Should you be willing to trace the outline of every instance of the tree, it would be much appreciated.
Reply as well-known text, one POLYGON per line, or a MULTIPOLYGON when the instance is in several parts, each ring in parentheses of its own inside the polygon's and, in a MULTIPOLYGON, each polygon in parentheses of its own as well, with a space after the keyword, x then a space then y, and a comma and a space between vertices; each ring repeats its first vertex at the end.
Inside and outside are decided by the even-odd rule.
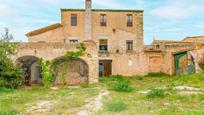
POLYGON ((22 81, 22 72, 21 68, 17 65, 13 64, 12 59, 11 61, 11 56, 15 54, 16 53, 16 49, 18 44, 13 42, 13 37, 10 33, 9 35, 9 31, 6 27, 5 29, 5 33, 0 35, 0 87, 15 88, 19 87, 21 85, 22 81))

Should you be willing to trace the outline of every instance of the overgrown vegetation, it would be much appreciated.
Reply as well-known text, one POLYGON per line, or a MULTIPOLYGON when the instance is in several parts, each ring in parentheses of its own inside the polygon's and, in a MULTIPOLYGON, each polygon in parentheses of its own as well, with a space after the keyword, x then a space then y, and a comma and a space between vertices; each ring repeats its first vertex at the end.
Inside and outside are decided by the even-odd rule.
POLYGON ((127 105, 124 103, 120 101, 120 102, 113 103, 109 103, 105 104, 105 109, 108 111, 119 112, 123 111, 127 109, 127 105))
POLYGON ((147 93, 146 97, 149 98, 164 98, 165 96, 165 91, 163 89, 155 88, 151 90, 151 91, 147 93))
POLYGON ((54 74, 53 70, 51 66, 52 65, 50 61, 46 61, 42 59, 40 59, 39 63, 41 67, 42 76, 42 80, 44 87, 48 88, 49 87, 50 87, 54 80, 54 74))
POLYGON ((84 54, 86 50, 86 48, 84 44, 82 43, 80 43, 77 47, 78 51, 67 51, 67 52, 65 56, 69 58, 77 58, 84 55, 84 54))
POLYGON ((6 27, 5 29, 5 34, 2 34, 1 38, 0 36, 0 87, 14 88, 18 88, 22 84, 23 80, 22 75, 23 73, 21 69, 18 65, 13 64, 12 59, 11 61, 11 56, 15 54, 16 53, 16 49, 18 44, 13 42, 13 38, 11 34, 9 34, 9 31, 6 27))
POLYGON ((132 92, 133 90, 133 88, 129 86, 128 81, 119 81, 114 84, 110 86, 112 87, 110 89, 114 91, 123 92, 132 92))
POLYGON ((100 83, 96 85, 90 87, 84 86, 78 88, 68 88, 62 87, 56 90, 53 90, 40 87, 31 87, 27 88, 15 89, 0 88, 0 113, 25 112, 25 108, 32 103, 36 104, 40 100, 46 100, 55 101, 54 106, 52 106, 49 114, 62 114, 60 113, 69 114, 77 114, 78 110, 82 107, 87 103, 85 100, 93 99, 99 95, 99 90, 109 89, 111 85, 116 83, 119 81, 128 81, 128 86, 137 89, 132 92, 127 93, 127 92, 110 91, 108 95, 102 97, 102 102, 105 107, 93 114, 106 114, 115 115, 113 114, 130 115, 134 114, 143 115, 147 115, 151 114, 162 115, 202 115, 204 106, 204 76, 203 72, 198 74, 192 74, 184 75, 176 77, 143 77, 143 80, 141 81, 134 77, 124 77, 119 75, 111 77, 106 77, 100 78, 100 83), (189 86, 201 89, 201 94, 191 94, 186 95, 180 93, 184 92, 188 92, 187 90, 183 91, 177 90, 174 88, 177 86, 189 86), (151 98, 147 98, 147 94, 142 92, 147 92, 151 89, 151 98), (154 89, 162 89, 162 91, 155 91, 154 89))
POLYGON ((108 78, 100 78, 100 81, 104 82, 108 82, 109 91, 110 90, 120 92, 132 92, 134 89, 133 88, 129 86, 129 80, 125 79, 123 76, 119 75, 117 75, 113 76, 115 75, 111 76, 107 79, 111 79, 108 81, 105 80, 108 78))

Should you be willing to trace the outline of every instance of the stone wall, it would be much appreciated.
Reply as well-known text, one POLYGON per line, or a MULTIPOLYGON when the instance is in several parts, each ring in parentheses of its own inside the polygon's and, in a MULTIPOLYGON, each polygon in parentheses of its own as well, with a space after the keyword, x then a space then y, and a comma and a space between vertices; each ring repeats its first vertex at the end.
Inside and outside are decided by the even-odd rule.
MULTIPOLYGON (((50 60, 51 61, 65 55, 68 50, 74 51, 78 50, 76 49, 76 45, 69 45, 61 43, 21 43, 18 49, 18 53, 16 55, 12 57, 12 58, 15 63, 17 59, 24 56, 34 56, 38 58, 42 58, 46 60, 50 60)), ((98 58, 97 53, 96 46, 94 42, 85 42, 85 46, 87 47, 86 53, 84 56, 80 57, 83 60, 88 64, 89 68, 89 83, 93 83, 98 82, 98 58)))

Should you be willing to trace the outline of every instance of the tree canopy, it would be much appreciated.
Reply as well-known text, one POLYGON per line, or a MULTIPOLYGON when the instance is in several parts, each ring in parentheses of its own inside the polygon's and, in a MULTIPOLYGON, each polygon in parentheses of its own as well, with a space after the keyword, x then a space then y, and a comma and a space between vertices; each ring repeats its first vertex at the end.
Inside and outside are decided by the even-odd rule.
POLYGON ((22 81, 22 72, 19 66, 14 64, 13 63, 11 57, 13 55, 16 53, 16 49, 18 44, 13 42, 13 37, 10 33, 9 35, 9 31, 6 27, 5 29, 5 33, 2 33, 0 37, 0 87, 16 88, 21 85, 22 81))

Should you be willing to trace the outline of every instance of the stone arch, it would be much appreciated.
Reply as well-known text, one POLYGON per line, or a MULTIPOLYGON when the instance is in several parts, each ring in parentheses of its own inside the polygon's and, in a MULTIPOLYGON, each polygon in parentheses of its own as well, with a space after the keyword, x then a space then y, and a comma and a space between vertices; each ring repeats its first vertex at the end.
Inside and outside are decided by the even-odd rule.
POLYGON ((39 64, 38 63, 39 58, 31 55, 27 55, 19 57, 16 61, 16 63, 20 65, 24 73, 24 77, 25 83, 26 85, 37 84, 41 84, 42 82, 41 77, 42 79, 41 74, 41 69, 39 64))
POLYGON ((89 68, 88 64, 82 59, 80 58, 74 58, 60 57, 53 60, 53 66, 55 74, 55 79, 54 84, 57 85, 79 85, 84 83, 88 83, 89 73, 89 68))

